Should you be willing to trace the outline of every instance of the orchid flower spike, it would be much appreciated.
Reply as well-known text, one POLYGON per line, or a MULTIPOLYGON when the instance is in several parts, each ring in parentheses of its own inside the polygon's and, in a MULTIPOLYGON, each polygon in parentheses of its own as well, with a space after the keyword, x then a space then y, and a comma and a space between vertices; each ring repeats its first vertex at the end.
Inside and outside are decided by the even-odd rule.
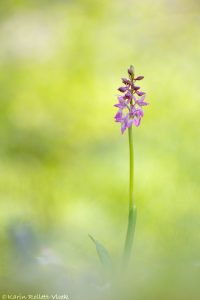
POLYGON ((114 106, 118 108, 118 110, 115 116, 115 121, 121 123, 121 130, 122 134, 133 124, 137 127, 140 125, 142 117, 144 116, 143 107, 143 106, 147 106, 149 103, 145 101, 146 95, 146 93, 140 90, 140 86, 136 86, 136 82, 141 80, 145 77, 140 75, 136 77, 135 76, 134 72, 134 67, 132 66, 131 65, 128 69, 128 78, 122 78, 122 83, 125 85, 118 88, 118 91, 122 93, 122 95, 117 95, 118 103, 114 105, 114 106))

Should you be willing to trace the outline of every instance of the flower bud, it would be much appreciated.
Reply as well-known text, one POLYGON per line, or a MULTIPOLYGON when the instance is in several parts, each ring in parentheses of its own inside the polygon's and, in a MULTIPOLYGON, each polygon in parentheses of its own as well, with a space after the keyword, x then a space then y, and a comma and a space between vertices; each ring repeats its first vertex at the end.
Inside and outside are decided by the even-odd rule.
POLYGON ((134 67, 131 65, 128 70, 128 74, 132 77, 134 77, 134 67))
POLYGON ((132 88, 136 91, 137 91, 141 88, 139 86, 135 86, 132 88))
POLYGON ((131 83, 129 79, 123 78, 122 77, 122 82, 127 85, 131 85, 129 84, 131 83))
POLYGON ((145 95, 145 92, 141 92, 137 91, 136 92, 138 96, 142 96, 145 95))
POLYGON ((118 90, 123 93, 124 92, 127 90, 127 87, 119 87, 118 90))
POLYGON ((132 93, 130 91, 126 91, 128 92, 123 96, 125 100, 126 99, 130 101, 132 98, 132 93))
POLYGON ((134 79, 136 80, 141 80, 145 77, 143 76, 139 76, 134 79))

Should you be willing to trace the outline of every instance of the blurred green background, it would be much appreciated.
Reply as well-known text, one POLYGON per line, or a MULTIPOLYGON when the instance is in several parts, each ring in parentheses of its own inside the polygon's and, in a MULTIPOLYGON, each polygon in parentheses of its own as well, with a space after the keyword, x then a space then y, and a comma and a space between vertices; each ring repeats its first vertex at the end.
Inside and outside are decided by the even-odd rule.
POLYGON ((98 285, 101 269, 94 247, 88 237, 89 232, 106 246, 116 262, 120 259, 125 235, 128 209, 128 139, 126 134, 121 136, 119 125, 114 123, 113 118, 115 112, 116 90, 129 65, 134 64, 137 75, 144 75, 145 79, 141 83, 148 96, 150 104, 145 111, 145 116, 140 127, 134 129, 135 157, 135 199, 138 210, 138 217, 134 248, 129 277, 126 281, 128 286, 124 299, 200 299, 198 285, 200 281, 200 207, 199 203, 200 185, 199 151, 200 147, 199 130, 200 125, 199 86, 200 54, 200 3, 194 0, 149 0, 97 1, 87 0, 11 1, 0 1, 0 219, 0 291, 18 293, 24 291, 68 291, 73 299, 88 299, 88 291, 92 291, 92 299, 97 299, 93 286, 98 285))

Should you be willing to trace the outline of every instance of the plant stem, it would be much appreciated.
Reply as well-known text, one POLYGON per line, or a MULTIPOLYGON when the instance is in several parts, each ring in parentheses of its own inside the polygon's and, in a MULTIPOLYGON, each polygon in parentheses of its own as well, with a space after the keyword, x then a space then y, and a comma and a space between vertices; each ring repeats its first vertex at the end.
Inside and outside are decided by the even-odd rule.
POLYGON ((134 203, 133 193, 134 175, 134 156, 133 141, 132 126, 128 129, 129 141, 129 170, 130 174, 129 181, 129 214, 131 209, 132 207, 133 209, 134 203))
POLYGON ((124 266, 125 264, 126 266, 129 261, 131 253, 135 228, 136 222, 136 208, 134 205, 133 185, 134 181, 134 156, 133 141, 132 130, 132 126, 128 129, 129 141, 129 161, 130 167, 129 172, 130 170, 129 177, 129 205, 128 224, 126 238, 124 248, 124 266))

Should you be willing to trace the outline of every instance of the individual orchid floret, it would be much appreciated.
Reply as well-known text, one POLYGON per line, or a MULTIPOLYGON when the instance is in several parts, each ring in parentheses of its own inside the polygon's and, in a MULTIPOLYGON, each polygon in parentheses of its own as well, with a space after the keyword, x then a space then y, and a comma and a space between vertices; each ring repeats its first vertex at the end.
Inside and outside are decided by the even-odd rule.
POLYGON ((116 117, 114 117, 116 122, 122 122, 123 118, 123 114, 121 109, 119 109, 115 116, 116 117))
POLYGON ((130 115, 133 120, 134 125, 137 127, 140 125, 141 119, 142 118, 144 114, 142 108, 135 108, 134 104, 132 107, 131 105, 130 114, 130 115))
POLYGON ((127 104, 126 97, 122 96, 119 96, 118 99, 118 103, 113 106, 117 107, 121 109, 123 109, 127 108, 128 102, 127 104))
POLYGON ((140 81, 145 77, 143 76, 139 76, 135 77, 133 65, 128 68, 128 77, 130 78, 122 78, 122 82, 125 86, 121 86, 117 89, 124 95, 121 95, 117 97, 118 101, 119 102, 113 106, 117 107, 119 109, 117 113, 114 118, 115 118, 115 121, 121 123, 121 130, 122 134, 124 133, 126 129, 131 127, 133 123, 137 128, 140 124, 142 118, 144 114, 142 107, 147 106, 149 103, 145 101, 146 93, 140 90, 140 86, 135 85, 136 81, 140 81))
POLYGON ((127 113, 123 118, 122 116, 121 126, 121 130, 122 134, 124 133, 126 129, 131 127, 133 122, 133 119, 129 116, 131 115, 127 113))
POLYGON ((139 105, 140 106, 146 106, 150 104, 144 101, 145 99, 145 95, 142 96, 142 97, 135 101, 135 103, 139 105))

